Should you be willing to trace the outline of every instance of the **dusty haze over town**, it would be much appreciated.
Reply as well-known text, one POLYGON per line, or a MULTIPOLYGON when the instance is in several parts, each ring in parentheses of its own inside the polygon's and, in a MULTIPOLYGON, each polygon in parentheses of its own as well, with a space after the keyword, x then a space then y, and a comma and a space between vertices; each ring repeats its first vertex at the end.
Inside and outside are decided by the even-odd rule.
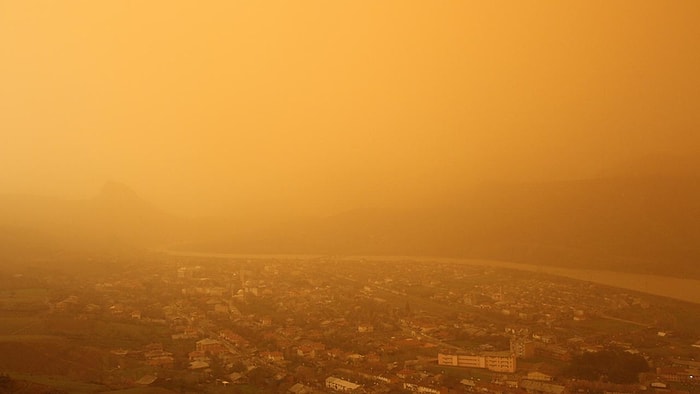
POLYGON ((337 391, 360 393, 639 394, 700 393, 700 175, 700 1, 248 1, 0 0, 0 393, 315 393, 337 391))

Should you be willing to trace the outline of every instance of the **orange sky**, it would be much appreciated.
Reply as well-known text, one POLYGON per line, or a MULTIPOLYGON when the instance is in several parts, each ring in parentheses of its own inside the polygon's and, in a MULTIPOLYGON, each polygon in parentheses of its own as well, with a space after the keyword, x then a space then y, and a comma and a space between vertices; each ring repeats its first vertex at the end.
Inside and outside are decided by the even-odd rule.
POLYGON ((458 185, 484 179, 530 180, 587 177, 631 158, 653 152, 694 153, 700 145, 700 11, 699 1, 540 1, 536 2, 408 1, 98 1, 0 0, 0 193, 27 193, 86 198, 108 179, 128 183, 143 196, 170 211, 195 215, 261 209, 290 213, 328 213, 363 205, 406 204, 453 190, 458 185))

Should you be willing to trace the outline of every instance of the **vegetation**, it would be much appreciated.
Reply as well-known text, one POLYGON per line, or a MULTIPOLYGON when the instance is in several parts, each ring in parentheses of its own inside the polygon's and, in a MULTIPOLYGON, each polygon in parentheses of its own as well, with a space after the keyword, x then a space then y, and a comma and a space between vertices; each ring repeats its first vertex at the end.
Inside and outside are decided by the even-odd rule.
POLYGON ((637 382, 639 373, 648 371, 649 367, 645 359, 641 356, 633 354, 617 349, 610 349, 597 352, 585 353, 575 356, 565 374, 571 377, 581 379, 594 381, 598 380, 616 383, 625 384, 637 382))

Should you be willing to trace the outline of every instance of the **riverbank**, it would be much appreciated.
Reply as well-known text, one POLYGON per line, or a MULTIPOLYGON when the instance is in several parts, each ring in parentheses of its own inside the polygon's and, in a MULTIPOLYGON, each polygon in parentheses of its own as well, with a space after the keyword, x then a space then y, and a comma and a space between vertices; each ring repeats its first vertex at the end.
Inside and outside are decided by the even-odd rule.
POLYGON ((368 261, 413 261, 464 264, 506 268, 534 272, 538 272, 590 282, 689 302, 700 304, 700 280, 679 278, 655 275, 600 270, 574 269, 543 265, 524 264, 492 260, 449 258, 422 256, 334 256, 312 255, 250 254, 210 253, 163 250, 164 253, 175 256, 211 258, 246 259, 266 259, 289 260, 328 258, 341 261, 345 260, 350 261, 360 259, 368 261))

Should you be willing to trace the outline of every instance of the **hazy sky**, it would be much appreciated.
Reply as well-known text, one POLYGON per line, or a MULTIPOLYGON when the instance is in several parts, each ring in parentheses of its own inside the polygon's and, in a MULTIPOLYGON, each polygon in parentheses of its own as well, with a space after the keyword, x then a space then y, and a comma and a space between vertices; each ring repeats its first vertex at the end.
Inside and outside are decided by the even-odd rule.
POLYGON ((358 1, 69 1, 0 0, 0 193, 26 193, 89 197, 108 179, 124 182, 161 207, 178 213, 207 214, 265 207, 286 212, 327 213, 357 206, 411 201, 481 179, 529 180, 592 176, 631 157, 658 152, 690 153, 700 148, 700 1, 358 1))

